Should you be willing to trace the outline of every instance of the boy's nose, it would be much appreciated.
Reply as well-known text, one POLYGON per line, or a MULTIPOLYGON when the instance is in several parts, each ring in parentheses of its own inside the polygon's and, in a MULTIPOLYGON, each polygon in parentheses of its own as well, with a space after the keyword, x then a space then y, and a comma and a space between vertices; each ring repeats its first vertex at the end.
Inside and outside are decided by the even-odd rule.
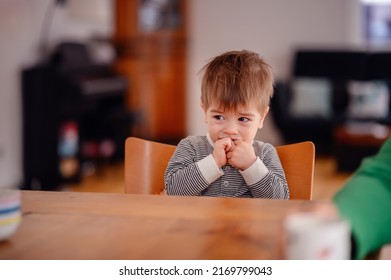
POLYGON ((225 134, 229 135, 233 135, 238 133, 238 131, 236 125, 233 123, 227 123, 227 124, 224 129, 225 134))

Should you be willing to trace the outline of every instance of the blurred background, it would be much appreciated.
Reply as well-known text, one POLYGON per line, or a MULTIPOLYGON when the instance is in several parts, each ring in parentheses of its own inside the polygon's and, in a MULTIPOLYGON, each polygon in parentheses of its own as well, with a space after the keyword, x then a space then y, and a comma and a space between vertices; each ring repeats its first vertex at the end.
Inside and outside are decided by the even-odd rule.
MULTIPOLYGON (((187 135, 206 133, 203 114, 199 105, 200 79, 198 72, 209 59, 225 51, 246 49, 257 52, 267 60, 273 68, 277 82, 275 96, 292 96, 288 100, 277 98, 263 128, 257 138, 275 145, 304 140, 313 140, 319 149, 319 154, 326 154, 336 157, 349 150, 350 154, 340 155, 339 170, 350 171, 355 168, 342 160, 356 154, 372 154, 389 134, 389 96, 388 69, 379 66, 375 76, 367 73, 369 57, 375 52, 383 55, 375 61, 388 61, 391 38, 391 4, 377 1, 343 0, 85 0, 0 0, 0 158, 0 187, 17 187, 27 189, 54 189, 66 183, 78 183, 87 172, 93 172, 100 163, 117 162, 122 160, 124 139, 131 135, 174 144, 187 135), (331 97, 319 94, 316 100, 294 93, 299 88, 307 94, 311 88, 316 92, 329 89, 336 93, 334 80, 341 81, 341 72, 344 80, 383 81, 380 85, 367 84, 354 85, 360 88, 358 99, 375 97, 363 96, 363 87, 376 93, 377 104, 387 105, 370 112, 351 108, 345 104, 343 118, 334 119, 334 112, 340 116, 342 106, 331 97), (331 61, 326 71, 315 74, 311 81, 296 78, 306 78, 317 71, 308 70, 308 65, 317 68, 331 61), (354 75, 346 70, 335 73, 335 69, 342 69, 345 61, 352 62, 354 75), (282 118, 288 111, 296 114, 282 118), (333 105, 332 109, 322 106, 329 103, 333 105), (305 103, 296 103, 304 97, 305 103), (300 120, 293 124, 292 117, 300 120)), ((344 83, 344 94, 350 88, 344 83)))

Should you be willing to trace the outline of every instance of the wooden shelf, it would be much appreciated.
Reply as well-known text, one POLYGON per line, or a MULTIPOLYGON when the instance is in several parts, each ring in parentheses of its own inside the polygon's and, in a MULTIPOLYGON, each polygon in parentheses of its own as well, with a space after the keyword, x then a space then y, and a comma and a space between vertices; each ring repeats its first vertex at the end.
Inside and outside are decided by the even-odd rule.
POLYGON ((186 128, 185 112, 186 100, 186 53, 187 49, 186 18, 186 0, 167 0, 164 7, 159 11, 176 19, 176 24, 172 26, 163 24, 150 30, 140 27, 141 5, 146 5, 147 1, 115 0, 115 32, 113 40, 118 56, 116 63, 116 70, 129 79, 130 85, 126 100, 127 106, 131 110, 140 112, 142 116, 142 123, 133 131, 133 135, 154 140, 168 142, 176 142, 185 136, 186 128), (176 13, 173 17, 172 13, 176 13))

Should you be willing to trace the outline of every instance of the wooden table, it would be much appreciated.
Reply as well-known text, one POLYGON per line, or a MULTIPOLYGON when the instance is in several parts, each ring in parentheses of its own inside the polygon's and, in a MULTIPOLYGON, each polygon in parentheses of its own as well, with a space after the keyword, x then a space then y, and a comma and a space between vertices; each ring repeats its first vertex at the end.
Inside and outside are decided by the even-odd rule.
POLYGON ((137 259, 144 260, 153 259, 186 260, 201 259, 205 260, 212 259, 282 259, 280 247, 281 233, 281 223, 284 216, 290 211, 310 206, 316 202, 308 201, 288 201, 256 199, 164 196, 96 193, 22 191, 23 215, 21 224, 16 233, 8 240, 0 243, 0 259, 58 259, 62 260, 71 259, 104 259, 137 259))

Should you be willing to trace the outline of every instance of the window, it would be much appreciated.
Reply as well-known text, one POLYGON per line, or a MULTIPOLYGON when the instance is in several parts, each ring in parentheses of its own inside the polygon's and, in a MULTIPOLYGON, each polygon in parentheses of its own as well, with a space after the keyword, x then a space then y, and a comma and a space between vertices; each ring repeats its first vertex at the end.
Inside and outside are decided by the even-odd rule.
POLYGON ((363 8, 364 30, 364 36, 366 43, 372 46, 387 46, 391 45, 391 0, 361 0, 363 8))

